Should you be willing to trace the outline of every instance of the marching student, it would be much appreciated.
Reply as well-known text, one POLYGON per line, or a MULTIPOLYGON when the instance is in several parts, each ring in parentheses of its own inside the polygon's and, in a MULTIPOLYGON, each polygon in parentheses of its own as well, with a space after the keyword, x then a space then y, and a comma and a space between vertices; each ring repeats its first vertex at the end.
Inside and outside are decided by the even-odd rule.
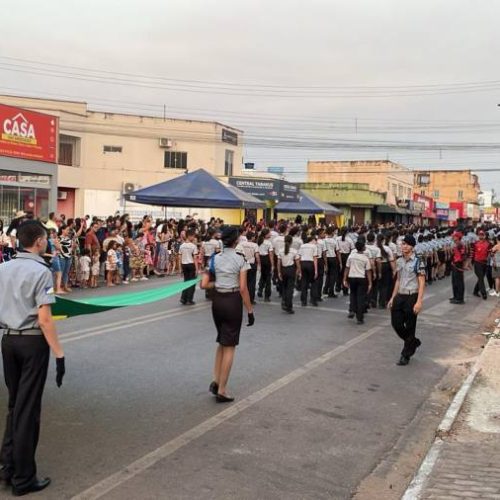
POLYGON ((327 269, 324 291, 324 294, 330 297, 336 298, 335 287, 338 277, 339 270, 341 265, 339 249, 337 239, 334 235, 334 228, 331 226, 326 229, 326 237, 324 241, 326 249, 327 269))
POLYGON ((378 307, 381 309, 385 309, 392 292, 393 279, 392 278, 395 273, 395 263, 394 256, 390 247, 384 244, 386 237, 381 233, 377 235, 377 245, 380 251, 380 263, 378 284, 376 292, 376 296, 378 297, 378 307))
POLYGON ((400 358, 397 364, 401 366, 408 365, 410 358, 414 355, 417 348, 421 345, 421 341, 415 336, 416 331, 417 317, 422 309, 426 278, 426 264, 424 260, 416 255, 414 250, 416 245, 415 238, 411 235, 405 235, 401 246, 402 256, 396 262, 397 275, 392 296, 388 304, 391 311, 391 319, 392 325, 397 334, 404 342, 400 358))
POLYGON ((294 314, 293 305, 293 297, 296 275, 300 277, 301 273, 300 258, 297 251, 292 246, 293 240, 292 236, 288 235, 284 238, 285 247, 278 252, 278 276, 282 286, 282 309, 289 314, 294 314))
POLYGON ((243 305, 248 310, 248 326, 252 326, 255 320, 253 310, 248 291, 247 280, 247 274, 248 266, 243 255, 238 254, 235 249, 238 242, 239 233, 237 229, 227 227, 222 232, 223 251, 215 255, 208 270, 203 276, 201 286, 204 290, 212 288, 215 290, 212 301, 212 313, 217 332, 217 348, 215 358, 213 380, 209 387, 209 391, 214 394, 218 403, 226 403, 234 401, 234 397, 227 394, 227 385, 233 362, 236 347, 239 343, 240 334, 243 315, 243 305))
POLYGON ((265 302, 270 302, 271 292, 271 279, 274 268, 274 253, 271 241, 271 234, 269 228, 264 228, 259 235, 257 243, 260 259, 260 270, 261 272, 257 294, 259 298, 262 298, 264 291, 264 298, 265 302))
MULTIPOLYGON (((181 256, 181 262, 184 281, 189 281, 197 277, 198 271, 198 260, 196 257, 198 254, 198 250, 195 242, 196 234, 194 229, 188 229, 186 232, 186 241, 180 245, 179 252, 181 256)), ((195 284, 182 292, 180 303, 184 305, 193 305, 196 303, 193 301, 195 290, 195 284)))
POLYGON ((317 246, 318 252, 318 265, 317 278, 314 280, 312 289, 311 294, 315 294, 314 295, 315 302, 322 302, 322 295, 325 272, 325 268, 327 267, 326 246, 324 240, 325 231, 321 228, 315 232, 316 237, 315 242, 317 246))
POLYGON ((314 306, 318 306, 313 290, 313 284, 318 276, 318 246, 312 240, 312 236, 308 235, 303 235, 304 242, 301 246, 298 253, 300 257, 301 275, 301 303, 303 307, 307 306, 307 299, 308 291, 310 288, 310 303, 314 306))
POLYGON ((341 231, 340 237, 338 238, 338 242, 341 260, 341 269, 339 273, 338 291, 340 291, 342 285, 343 296, 347 296, 349 292, 349 289, 343 285, 343 275, 345 271, 347 259, 351 252, 355 247, 352 239, 348 235, 348 230, 344 227, 341 231))
POLYGON ((257 270, 260 269, 260 262, 259 247, 255 241, 256 235, 254 232, 250 231, 246 233, 246 237, 244 241, 241 241, 241 236, 239 245, 242 250, 246 260, 250 267, 247 272, 247 284, 251 303, 255 305, 256 282, 257 270))
POLYGON ((355 315, 357 319, 357 324, 364 324, 364 314, 366 306, 366 296, 370 293, 372 286, 371 262, 366 250, 364 238, 360 237, 355 244, 355 248, 348 257, 344 273, 344 287, 350 289, 350 301, 348 318, 354 318, 355 315))

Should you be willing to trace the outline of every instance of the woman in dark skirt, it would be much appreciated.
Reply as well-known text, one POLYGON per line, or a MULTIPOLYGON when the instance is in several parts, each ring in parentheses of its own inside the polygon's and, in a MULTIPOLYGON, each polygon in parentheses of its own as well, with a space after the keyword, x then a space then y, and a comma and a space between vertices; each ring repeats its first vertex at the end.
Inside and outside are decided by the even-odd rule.
POLYGON ((247 271, 249 267, 243 255, 234 251, 240 237, 237 229, 228 227, 222 231, 223 251, 210 259, 209 269, 202 278, 201 287, 205 289, 213 288, 212 309, 213 318, 217 331, 217 346, 214 368, 214 377, 209 389, 216 397, 217 402, 231 402, 235 399, 227 394, 226 388, 232 365, 236 346, 238 345, 243 315, 243 303, 248 312, 248 326, 252 326, 254 322, 253 307, 251 303, 247 285, 247 271))

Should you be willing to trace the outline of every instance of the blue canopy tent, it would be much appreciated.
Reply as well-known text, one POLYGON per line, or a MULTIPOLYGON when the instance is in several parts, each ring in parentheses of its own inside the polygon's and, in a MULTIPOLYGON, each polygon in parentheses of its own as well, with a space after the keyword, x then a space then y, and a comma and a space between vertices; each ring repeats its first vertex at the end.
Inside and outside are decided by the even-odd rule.
POLYGON ((331 205, 318 199, 311 195, 303 191, 299 191, 299 202, 280 202, 275 206, 275 210, 279 213, 310 214, 341 215, 342 211, 331 205))
POLYGON ((216 208, 244 208, 253 209, 265 207, 265 203, 235 187, 223 182, 203 169, 199 169, 164 182, 134 191, 125 195, 127 201, 143 204, 173 207, 216 208))

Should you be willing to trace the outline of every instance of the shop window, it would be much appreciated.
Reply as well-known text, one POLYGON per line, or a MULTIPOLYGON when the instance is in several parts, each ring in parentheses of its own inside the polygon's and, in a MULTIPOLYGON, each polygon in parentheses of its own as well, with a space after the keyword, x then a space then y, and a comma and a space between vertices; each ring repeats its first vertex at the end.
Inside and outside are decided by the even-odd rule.
POLYGON ((233 174, 233 170, 234 152, 230 150, 225 150, 225 162, 224 175, 227 176, 232 176, 233 174))
POLYGON ((187 152, 164 151, 164 168, 181 169, 187 169, 187 152))
POLYGON ((463 200, 464 194, 463 195, 463 190, 459 190, 458 193, 458 200, 463 200))
POLYGON ((392 184, 392 193, 396 198, 397 194, 397 186, 396 184, 392 184))
POLYGON ((103 148, 103 153, 122 153, 122 146, 104 145, 103 148))
POLYGON ((398 188, 398 194, 399 198, 403 198, 404 195, 403 186, 399 185, 398 188))

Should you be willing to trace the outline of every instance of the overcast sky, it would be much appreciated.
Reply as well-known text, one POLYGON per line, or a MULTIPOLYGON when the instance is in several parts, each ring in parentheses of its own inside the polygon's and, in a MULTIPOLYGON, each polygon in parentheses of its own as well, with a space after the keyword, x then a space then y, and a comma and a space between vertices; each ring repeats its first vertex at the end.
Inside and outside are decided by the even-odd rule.
MULTIPOLYGON (((30 0, 10 3, 3 13, 0 53, 0 92, 75 97, 89 101, 93 108, 160 114, 164 103, 169 115, 219 120, 244 130, 252 145, 245 148, 245 161, 255 161, 260 170, 272 165, 283 166, 292 180, 299 179, 308 159, 326 160, 388 158, 414 168, 499 168, 500 150, 410 150, 407 143, 443 144, 500 143, 500 75, 498 71, 500 7, 499 0, 279 0, 170 0, 126 0, 48 1, 30 0), (150 88, 32 74, 39 65, 6 57, 112 72, 122 72, 166 78, 238 84, 216 93, 205 83, 189 83, 191 92, 161 88, 150 88), (343 150, 337 148, 319 149, 318 142, 357 141, 371 145, 377 141, 398 141, 403 150, 382 146, 369 150, 350 145, 343 150), (456 84, 471 83, 466 92, 457 92, 456 84), (277 147, 284 137, 290 141, 288 147, 277 147), (261 146, 264 140, 271 140, 272 149, 261 146), (430 93, 434 95, 394 95, 404 93, 430 93)), ((500 190, 500 172, 479 173, 482 188, 500 190)), ((47 69, 85 76, 88 72, 54 66, 47 69)), ((138 77, 126 77, 137 83, 138 77)))

